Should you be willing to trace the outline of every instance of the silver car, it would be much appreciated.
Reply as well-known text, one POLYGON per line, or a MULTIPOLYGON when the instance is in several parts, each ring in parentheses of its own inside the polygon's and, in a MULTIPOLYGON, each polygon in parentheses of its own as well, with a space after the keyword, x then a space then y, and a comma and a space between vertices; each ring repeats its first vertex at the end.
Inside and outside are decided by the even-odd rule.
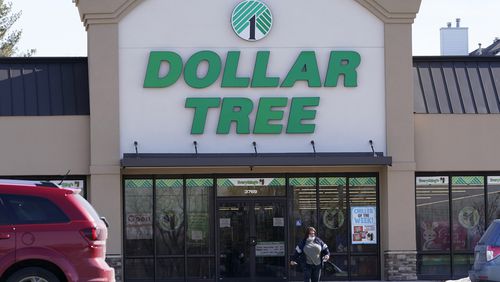
POLYGON ((500 219, 496 219, 491 224, 481 238, 474 250, 475 255, 475 259, 473 267, 471 271, 469 271, 469 276, 472 282, 483 281, 500 281, 500 219))

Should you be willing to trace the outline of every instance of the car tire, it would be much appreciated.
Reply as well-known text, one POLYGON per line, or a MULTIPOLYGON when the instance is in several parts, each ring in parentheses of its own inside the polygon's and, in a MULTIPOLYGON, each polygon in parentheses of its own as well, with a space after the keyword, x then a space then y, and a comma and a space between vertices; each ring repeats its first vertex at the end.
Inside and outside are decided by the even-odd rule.
POLYGON ((8 278, 6 282, 30 282, 34 281, 47 282, 60 282, 60 279, 56 275, 49 271, 43 268, 39 267, 27 267, 17 271, 8 278))

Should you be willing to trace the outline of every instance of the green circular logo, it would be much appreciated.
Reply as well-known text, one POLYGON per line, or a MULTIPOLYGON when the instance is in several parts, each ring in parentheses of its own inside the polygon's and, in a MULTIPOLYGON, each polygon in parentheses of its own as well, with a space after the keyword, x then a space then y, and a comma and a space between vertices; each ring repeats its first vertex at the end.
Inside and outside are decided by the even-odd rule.
POLYGON ((270 9, 262 2, 254 0, 248 0, 240 3, 234 8, 231 19, 232 28, 239 37, 248 41, 256 41, 262 39, 270 32, 272 25, 272 15, 270 9))

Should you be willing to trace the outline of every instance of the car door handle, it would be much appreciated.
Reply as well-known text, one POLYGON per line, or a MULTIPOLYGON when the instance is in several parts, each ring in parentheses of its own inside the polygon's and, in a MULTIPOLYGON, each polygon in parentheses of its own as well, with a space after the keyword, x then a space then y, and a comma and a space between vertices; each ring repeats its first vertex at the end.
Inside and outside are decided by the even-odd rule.
POLYGON ((0 233, 0 240, 5 239, 10 239, 11 237, 11 235, 7 233, 0 233))

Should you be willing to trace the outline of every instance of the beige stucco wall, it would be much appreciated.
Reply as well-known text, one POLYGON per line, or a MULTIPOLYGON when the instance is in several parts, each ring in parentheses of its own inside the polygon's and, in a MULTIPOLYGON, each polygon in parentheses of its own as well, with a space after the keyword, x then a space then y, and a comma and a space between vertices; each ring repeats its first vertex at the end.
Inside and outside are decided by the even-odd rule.
POLYGON ((435 114, 415 114, 415 149, 417 164, 417 171, 421 172, 430 171, 498 171, 500 168, 500 152, 499 148, 500 140, 500 115, 485 115, 473 114, 469 115, 435 114))
POLYGON ((46 117, 0 117, 1 144, 0 149, 0 175, 5 176, 30 175, 65 175, 69 169, 71 175, 89 175, 90 151, 89 128, 89 116, 48 116, 46 117))

